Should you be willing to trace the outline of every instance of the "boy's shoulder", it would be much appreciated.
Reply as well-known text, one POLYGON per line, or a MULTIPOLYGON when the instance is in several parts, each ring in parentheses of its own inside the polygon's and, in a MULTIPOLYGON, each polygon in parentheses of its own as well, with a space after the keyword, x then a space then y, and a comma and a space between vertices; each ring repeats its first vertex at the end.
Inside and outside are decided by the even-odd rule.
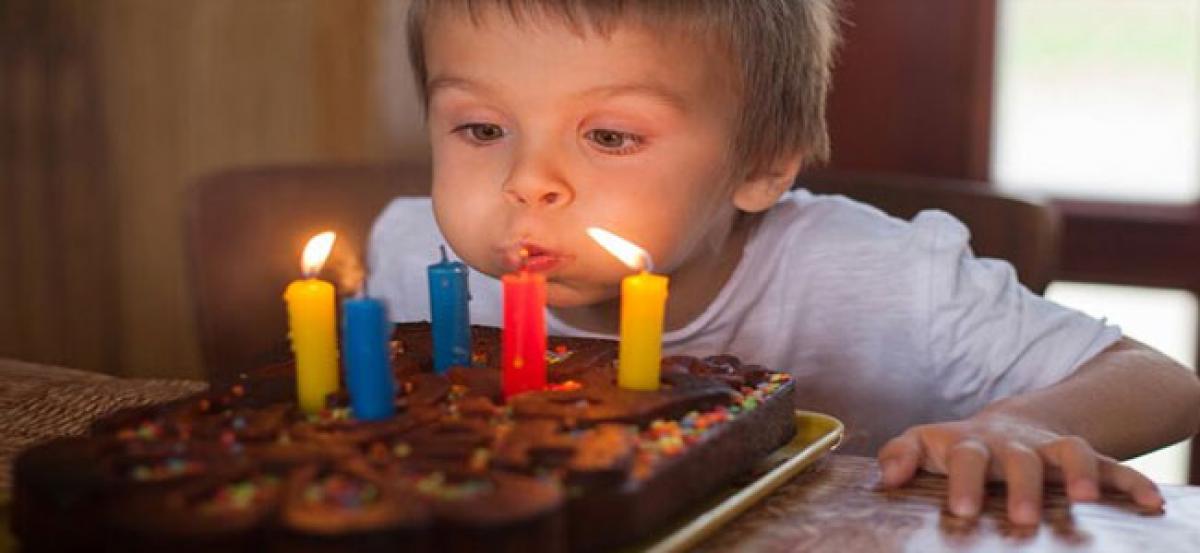
POLYGON ((400 196, 393 199, 384 207, 376 218, 374 226, 376 230, 385 228, 425 226, 431 224, 436 225, 433 215, 431 198, 427 196, 400 196))
POLYGON ((910 220, 894 217, 871 205, 840 195, 821 195, 801 188, 790 191, 765 214, 760 231, 785 244, 797 246, 803 251, 821 251, 831 249, 850 251, 869 249, 890 252, 925 252, 934 253, 944 250, 959 250, 969 242, 970 232, 964 224, 946 212, 932 209, 922 211, 910 220))
POLYGON ((412 261, 409 257, 414 255, 424 259, 433 259, 437 257, 438 246, 444 243, 434 217, 430 197, 397 197, 384 207, 373 223, 368 242, 368 260, 372 271, 389 270, 391 266, 400 267, 412 261))
POLYGON ((432 247, 434 252, 443 241, 434 216, 430 197, 402 197, 393 198, 376 217, 371 229, 369 240, 372 247, 400 248, 394 251, 407 250, 411 249, 424 251, 432 247))

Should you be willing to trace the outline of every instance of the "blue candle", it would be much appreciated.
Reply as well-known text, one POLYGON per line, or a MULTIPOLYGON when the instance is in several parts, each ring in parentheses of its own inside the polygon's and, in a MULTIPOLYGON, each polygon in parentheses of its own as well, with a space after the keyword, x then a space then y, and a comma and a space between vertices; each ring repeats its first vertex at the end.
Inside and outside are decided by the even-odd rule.
POLYGON ((427 267, 429 286, 432 324, 432 335, 435 371, 439 374, 444 374, 452 366, 470 366, 471 347, 470 342, 469 295, 467 279, 468 271, 466 265, 460 262, 449 262, 444 245, 441 249, 442 260, 427 267))
POLYGON ((393 417, 395 410, 395 384, 389 360, 388 347, 390 325, 387 321, 383 304, 379 301, 364 296, 343 300, 343 341, 342 352, 346 367, 346 380, 354 416, 361 420, 378 420, 393 417))

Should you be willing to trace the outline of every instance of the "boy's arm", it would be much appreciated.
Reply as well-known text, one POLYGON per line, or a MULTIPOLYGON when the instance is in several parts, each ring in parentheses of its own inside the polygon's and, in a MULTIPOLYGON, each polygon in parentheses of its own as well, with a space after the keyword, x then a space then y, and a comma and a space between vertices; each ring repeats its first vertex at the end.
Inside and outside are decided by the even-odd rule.
POLYGON ((884 446, 879 454, 884 486, 894 487, 908 482, 919 468, 949 476, 948 500, 951 511, 960 516, 976 516, 981 508, 985 482, 990 479, 1007 481, 1009 518, 1015 523, 1034 524, 1040 519, 1042 489, 1044 480, 1062 481, 1072 501, 1096 501, 1101 486, 1124 491, 1142 506, 1159 508, 1163 501, 1156 487, 1145 476, 1119 464, 1114 458, 1126 458, 1192 436, 1200 425, 1200 382, 1193 373, 1158 352, 1129 338, 1123 338, 1084 364, 1070 377, 1053 386, 995 402, 967 420, 913 427, 884 446))

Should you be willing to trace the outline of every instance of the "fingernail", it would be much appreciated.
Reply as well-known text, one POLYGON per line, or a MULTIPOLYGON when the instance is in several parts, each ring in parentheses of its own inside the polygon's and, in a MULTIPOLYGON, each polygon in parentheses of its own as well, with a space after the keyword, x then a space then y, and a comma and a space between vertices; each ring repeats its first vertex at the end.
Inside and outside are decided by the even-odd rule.
POLYGON ((1088 480, 1077 480, 1070 484, 1069 495, 1072 499, 1079 501, 1093 501, 1099 498, 1099 491, 1094 481, 1088 480))
POLYGON ((976 512, 976 507, 974 501, 969 498, 959 498, 951 501, 951 511, 957 516, 965 518, 969 518, 975 516, 976 512))
POLYGON ((1034 524, 1038 522, 1039 514, 1037 507, 1030 502, 1020 502, 1014 506, 1011 518, 1014 522, 1022 524, 1034 524))
POLYGON ((1140 499, 1139 503, 1154 508, 1161 508, 1165 503, 1165 501, 1161 494, 1155 491, 1145 492, 1141 498, 1134 498, 1136 499, 1140 499))
POLYGON ((899 477, 898 475, 899 465, 895 460, 888 459, 890 460, 881 461, 881 474, 883 483, 887 486, 895 486, 899 477))

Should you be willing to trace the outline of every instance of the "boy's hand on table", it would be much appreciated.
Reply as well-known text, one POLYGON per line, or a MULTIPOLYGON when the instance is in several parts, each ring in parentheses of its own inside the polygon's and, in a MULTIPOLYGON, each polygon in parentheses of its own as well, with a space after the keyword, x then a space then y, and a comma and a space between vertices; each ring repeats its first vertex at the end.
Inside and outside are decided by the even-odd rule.
POLYGON ((1087 502, 1100 499, 1100 487, 1123 491, 1142 507, 1160 509, 1164 501, 1155 484, 1143 475, 1111 458, 1098 453, 1083 439, 1073 436, 1065 436, 1023 421, 992 417, 978 417, 962 421, 916 426, 888 442, 879 452, 883 486, 890 488, 901 486, 912 479, 918 468, 949 476, 948 505, 953 514, 963 517, 977 517, 983 503, 986 481, 1006 481, 1008 518, 1014 524, 1035 524, 1040 520, 1044 481, 1062 482, 1070 501, 1087 502))

